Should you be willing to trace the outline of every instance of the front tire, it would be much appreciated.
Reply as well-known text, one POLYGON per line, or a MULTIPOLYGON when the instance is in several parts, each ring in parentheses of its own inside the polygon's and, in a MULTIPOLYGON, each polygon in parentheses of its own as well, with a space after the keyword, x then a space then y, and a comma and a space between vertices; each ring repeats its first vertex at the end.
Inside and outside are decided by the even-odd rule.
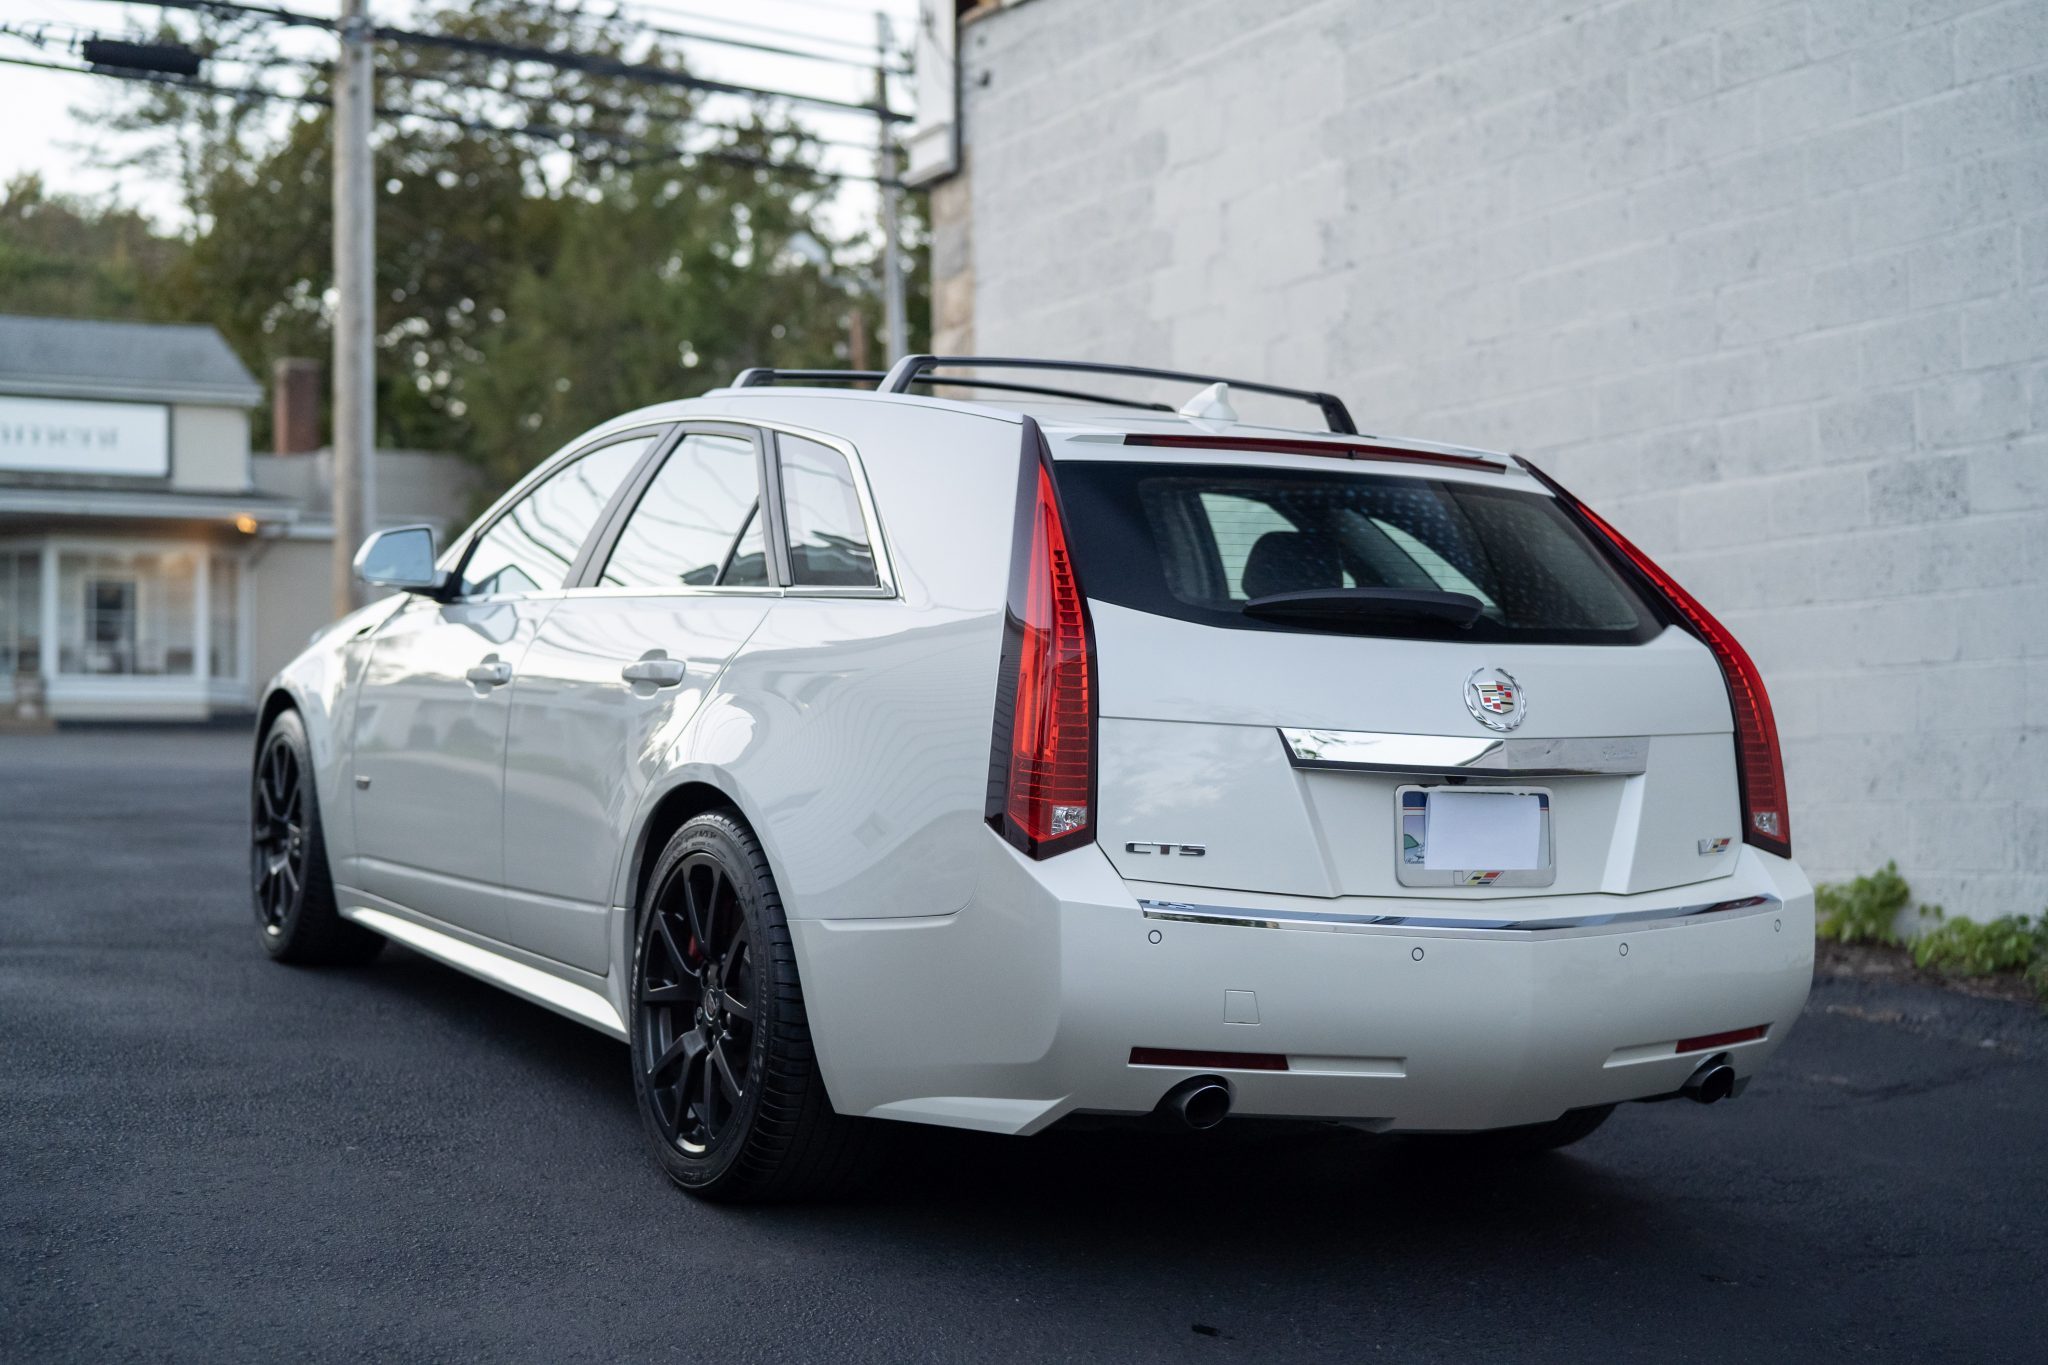
POLYGON ((354 965, 372 960, 383 947, 384 938, 342 918, 336 906, 325 847, 309 746, 302 719, 295 710, 284 710, 275 717, 259 745, 251 784, 251 889, 260 940, 272 960, 303 965, 354 965))
POLYGON ((632 973, 631 1048, 635 1094, 644 1128, 664 1172, 680 1187, 703 1198, 733 1201, 782 1199, 819 1194, 841 1186, 863 1167, 874 1140, 871 1125, 833 1112, 816 1062, 785 917, 765 855, 747 827, 730 811, 713 811, 688 820, 671 839, 649 877, 640 915, 632 973))

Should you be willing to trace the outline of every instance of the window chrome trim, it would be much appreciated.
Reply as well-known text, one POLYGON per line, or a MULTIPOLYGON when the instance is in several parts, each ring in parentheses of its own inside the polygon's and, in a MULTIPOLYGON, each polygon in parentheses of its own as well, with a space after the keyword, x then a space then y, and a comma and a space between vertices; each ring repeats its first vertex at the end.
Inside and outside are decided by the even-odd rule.
POLYGON ((1699 923, 1714 915, 1716 923, 1778 911, 1783 905, 1777 897, 1760 894, 1708 903, 1605 914, 1585 914, 1544 919, 1494 920, 1421 915, 1373 914, 1245 908, 1141 899, 1143 918, 1239 927, 1348 933, 1377 933, 1412 936, 1528 941, 1584 937, 1699 923))
POLYGON ((1648 737, 1546 738, 1465 737, 1280 727, 1279 732, 1290 763, 1299 769, 1522 778, 1599 775, 1634 776, 1647 771, 1648 737))
MULTIPOLYGON (((873 556, 878 582, 870 587, 789 584, 781 595, 790 598, 827 598, 887 599, 899 597, 893 562, 863 460, 855 446, 845 438, 791 423, 745 415, 727 420, 812 441, 836 451, 847 460, 873 556)), ((780 499, 779 451, 774 442, 768 442, 768 455, 774 468, 776 497, 780 499)), ((787 531, 785 509, 777 506, 773 523, 784 540, 786 553, 787 531)))
POLYGON ((436 560, 437 567, 446 566, 452 588, 460 587, 461 575, 478 543, 516 506, 543 483, 569 465, 604 448, 631 440, 652 439, 655 444, 628 471, 600 512, 596 523, 587 531, 562 585, 526 593, 499 593, 456 595, 448 600, 465 604, 494 604, 538 601, 578 590, 570 585, 583 571, 588 551, 599 537, 607 533, 620 496, 633 484, 648 459, 663 456, 677 430, 674 421, 658 421, 622 426, 613 432, 600 428, 580 436, 539 463, 494 502, 436 560))

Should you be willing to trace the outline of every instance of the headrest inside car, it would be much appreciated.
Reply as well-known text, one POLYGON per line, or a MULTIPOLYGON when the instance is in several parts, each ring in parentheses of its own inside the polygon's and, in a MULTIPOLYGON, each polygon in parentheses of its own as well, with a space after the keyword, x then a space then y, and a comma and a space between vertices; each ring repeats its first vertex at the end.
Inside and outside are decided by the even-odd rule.
POLYGON ((1295 531, 1267 531, 1252 546, 1243 575, 1243 587, 1248 600, 1280 593, 1342 588, 1342 570, 1336 547, 1328 538, 1295 531))

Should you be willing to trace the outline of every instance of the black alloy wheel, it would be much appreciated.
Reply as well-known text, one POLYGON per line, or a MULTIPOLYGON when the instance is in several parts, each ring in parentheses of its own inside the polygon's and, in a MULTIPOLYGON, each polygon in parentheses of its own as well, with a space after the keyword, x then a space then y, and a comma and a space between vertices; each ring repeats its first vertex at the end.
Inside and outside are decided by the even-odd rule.
POLYGON ((252 803, 252 888, 259 922, 268 936, 281 936, 306 887, 306 808, 300 760, 286 727, 273 726, 257 760, 252 803))
POLYGON ((670 837, 646 879, 633 957, 629 1025, 634 1094, 655 1158, 672 1181, 696 1196, 727 1201, 777 1200, 817 1195, 843 1187, 867 1172, 880 1150, 877 1121, 845 1118, 833 1110, 815 1056, 787 920, 765 852, 743 819, 723 808, 693 816, 670 837))
POLYGON ((343 918, 338 911, 326 855, 313 769, 304 724, 298 712, 288 709, 276 714, 259 742, 252 775, 250 872, 252 903, 264 949, 275 960, 305 964, 354 964, 368 961, 382 949, 383 937, 343 918))
POLYGON ((700 849, 683 859, 656 890, 645 923, 643 979, 638 1001, 642 1067, 661 1137, 687 1154, 704 1155, 732 1135, 752 1079, 757 1012, 748 925, 732 878, 715 852, 700 849))

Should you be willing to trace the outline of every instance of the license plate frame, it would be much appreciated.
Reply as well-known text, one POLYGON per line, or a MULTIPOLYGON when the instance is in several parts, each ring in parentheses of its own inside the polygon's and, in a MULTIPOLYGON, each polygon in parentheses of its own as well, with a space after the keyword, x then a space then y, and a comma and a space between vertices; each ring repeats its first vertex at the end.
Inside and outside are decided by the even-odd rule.
POLYGON ((1394 861, 1397 884, 1407 887, 1465 889, 1549 887, 1555 883, 1556 875, 1552 826, 1553 793, 1548 787, 1436 783, 1402 785, 1396 788, 1394 803, 1394 861), (1540 866, 1533 869, 1433 869, 1422 866, 1426 850, 1427 805, 1431 792, 1473 793, 1483 791, 1489 794, 1538 796, 1540 866))

